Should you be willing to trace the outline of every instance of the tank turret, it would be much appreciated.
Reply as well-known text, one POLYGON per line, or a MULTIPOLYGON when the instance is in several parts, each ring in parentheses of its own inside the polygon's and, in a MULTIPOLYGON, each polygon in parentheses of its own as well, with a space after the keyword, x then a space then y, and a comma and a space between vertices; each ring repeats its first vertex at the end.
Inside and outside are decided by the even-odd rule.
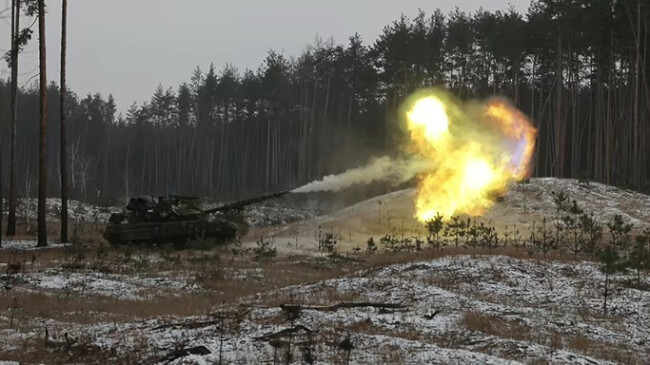
POLYGON ((220 242, 227 242, 233 240, 247 230, 247 225, 240 211, 245 207, 266 200, 280 197, 289 191, 284 191, 242 200, 222 205, 212 208, 205 208, 203 202, 197 197, 180 196, 176 195, 162 196, 156 199, 149 197, 137 197, 131 198, 123 211, 112 215, 103 236, 113 245, 136 244, 155 245, 159 244, 172 243, 176 246, 184 247, 191 241, 198 238, 205 238, 220 242))

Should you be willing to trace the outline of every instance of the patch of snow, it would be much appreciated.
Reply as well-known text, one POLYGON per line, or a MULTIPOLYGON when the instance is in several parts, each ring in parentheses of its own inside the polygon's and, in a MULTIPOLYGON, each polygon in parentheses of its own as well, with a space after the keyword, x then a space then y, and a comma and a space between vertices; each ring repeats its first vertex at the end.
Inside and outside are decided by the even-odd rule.
POLYGON ((26 273, 22 279, 27 282, 27 288, 33 290, 44 289, 52 291, 78 295, 96 295, 116 298, 123 300, 136 300, 141 301, 150 299, 154 295, 158 296, 170 292, 177 295, 198 290, 196 285, 184 280, 161 277, 145 277, 134 275, 128 275, 91 272, 67 272, 56 269, 53 269, 38 273, 26 273))
POLYGON ((65 247, 70 245, 68 244, 63 244, 56 242, 49 242, 47 246, 43 247, 37 247, 37 242, 33 240, 14 240, 6 241, 2 240, 2 247, 0 247, 0 251, 5 250, 38 250, 45 249, 60 248, 65 247))
MULTIPOLYGON (((273 360, 274 349, 266 342, 254 339, 292 326, 278 307, 266 307, 277 298, 291 298, 302 304, 335 304, 341 300, 403 303, 405 310, 392 312, 371 308, 342 309, 337 311, 303 310, 293 325, 300 324, 312 329, 313 351, 319 364, 338 362, 347 355, 336 346, 348 332, 355 347, 351 353, 351 364, 374 364, 395 362, 441 364, 519 364, 541 362, 558 364, 611 365, 610 361, 600 358, 598 350, 604 348, 626 351, 640 362, 650 356, 650 293, 622 286, 623 276, 615 276, 612 281, 614 294, 609 299, 610 317, 601 316, 603 275, 595 262, 559 262, 519 259, 503 256, 463 255, 365 270, 346 277, 288 287, 240 299, 239 304, 254 308, 239 322, 226 323, 225 331, 217 324, 199 326, 156 328, 164 323, 214 321, 212 317, 195 316, 182 319, 150 320, 131 323, 100 323, 92 325, 69 325, 71 332, 90 336, 93 344, 105 350, 125 354, 136 352, 153 363, 157 357, 181 345, 188 347, 203 345, 212 352, 207 355, 194 355, 175 360, 171 364, 201 364, 218 362, 220 348, 226 363, 264 363, 273 360), (464 320, 470 312, 489 318, 496 334, 466 327, 464 320), (581 336, 590 342, 587 355, 565 343, 553 344, 556 335, 568 339, 581 336), (499 336, 499 328, 509 324, 516 324, 524 329, 499 336)), ((111 276, 100 276, 87 286, 93 290, 104 290, 108 287, 134 293, 134 283, 120 277, 123 286, 110 286, 107 281, 119 279, 111 276)), ((52 274, 46 279, 57 284, 44 284, 49 287, 66 285, 67 280, 52 274)), ((298 346, 294 346, 294 363, 299 363, 301 356, 298 346)), ((296 334, 293 340, 299 343, 304 335, 296 334)), ((646 274, 642 280, 648 285, 650 279, 646 274)))
MULTIPOLYGON (((69 218, 73 221, 102 223, 107 222, 111 214, 121 211, 121 208, 111 207, 102 207, 89 204, 74 200, 68 200, 68 212, 69 218)), ((22 198, 17 201, 16 213, 17 217, 33 221, 37 220, 38 202, 36 198, 22 198)), ((54 222, 60 220, 62 205, 60 198, 48 198, 46 201, 46 217, 47 221, 54 222)), ((6 206, 3 211, 7 210, 6 206)))

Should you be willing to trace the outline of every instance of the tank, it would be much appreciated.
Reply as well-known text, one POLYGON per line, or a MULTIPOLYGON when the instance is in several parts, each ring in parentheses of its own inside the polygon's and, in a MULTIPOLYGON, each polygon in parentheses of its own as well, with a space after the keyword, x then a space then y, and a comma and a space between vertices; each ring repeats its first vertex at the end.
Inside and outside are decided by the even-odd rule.
POLYGON ((289 191, 285 191, 242 200, 205 210, 201 201, 198 197, 179 196, 175 195, 163 196, 156 199, 148 197, 137 197, 131 198, 123 211, 111 215, 103 237, 113 245, 158 245, 170 243, 179 248, 187 247, 191 241, 201 238, 210 240, 219 243, 229 242, 244 234, 248 227, 242 215, 242 208, 266 200, 280 197, 289 191))

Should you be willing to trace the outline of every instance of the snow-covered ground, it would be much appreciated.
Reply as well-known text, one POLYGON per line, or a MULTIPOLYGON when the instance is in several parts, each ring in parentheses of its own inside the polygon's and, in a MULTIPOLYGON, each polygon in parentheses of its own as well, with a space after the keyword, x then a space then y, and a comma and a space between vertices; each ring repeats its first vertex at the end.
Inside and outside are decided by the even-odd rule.
POLYGON ((5 251, 18 250, 37 250, 44 249, 59 248, 68 246, 68 244, 63 244, 55 242, 51 242, 45 247, 36 247, 36 241, 32 240, 11 240, 7 241, 3 239, 2 243, 2 247, 0 247, 0 251, 5 250, 5 251))
MULTIPOLYGON (((68 212, 69 216, 73 221, 88 222, 94 222, 98 223, 107 222, 111 214, 119 211, 121 209, 114 207, 106 207, 98 206, 74 200, 68 200, 68 212)), ((30 220, 35 221, 37 217, 38 205, 37 199, 33 198, 27 199, 18 199, 16 213, 17 217, 30 220)), ((61 214, 61 200, 58 198, 48 198, 46 201, 46 208, 47 214, 46 219, 49 221, 59 221, 61 214)), ((3 200, 4 205, 3 210, 7 212, 6 200, 3 200)))
MULTIPOLYGON (((523 214, 529 214, 533 213, 551 215, 556 213, 556 207, 553 193, 565 192, 570 200, 576 200, 579 206, 587 213, 593 213, 596 219, 601 222, 611 222, 615 215, 621 215, 626 222, 632 223, 638 227, 650 226, 650 195, 644 194, 621 188, 594 182, 582 183, 572 179, 542 178, 534 178, 527 184, 517 184, 508 192, 503 202, 497 204, 496 208, 509 209, 516 213, 523 214)), ((488 212, 487 218, 491 217, 488 212)))
POLYGON ((50 293, 63 292, 74 297, 87 296, 102 296, 115 298, 123 300, 132 300, 145 301, 157 296, 170 295, 179 296, 199 290, 196 284, 190 282, 185 278, 170 278, 162 276, 151 277, 128 274, 116 274, 96 272, 71 272, 53 269, 45 271, 26 275, 21 278, 23 282, 22 289, 33 292, 43 292, 50 293))
MULTIPOLYGON (((294 298, 294 302, 332 305, 344 296, 356 301, 399 303, 406 305, 406 310, 384 313, 376 309, 343 309, 333 312, 304 311, 293 325, 301 324, 315 331, 316 343, 315 356, 326 363, 336 360, 338 349, 330 344, 340 342, 349 330, 355 348, 352 352, 352 363, 385 364, 390 357, 398 363, 463 363, 534 363, 541 360, 557 364, 607 364, 597 353, 601 350, 628 351, 640 360, 650 358, 650 292, 618 287, 618 294, 610 300, 610 309, 614 314, 609 318, 600 317, 602 298, 600 291, 604 278, 593 263, 569 264, 516 259, 500 256, 452 256, 428 262, 398 265, 362 272, 355 276, 288 288, 252 300, 260 305, 240 325, 238 333, 227 336, 224 344, 229 362, 260 363, 272 359, 271 345, 252 339, 290 326, 279 308, 264 308, 268 297, 294 298), (492 326, 499 327, 514 324, 527 330, 499 336, 465 328, 462 321, 469 312, 493 318, 492 326), (571 349, 570 341, 580 335, 593 344, 587 355, 580 354, 580 349, 571 349), (560 337, 559 344, 551 344, 555 337, 560 337), (440 312, 431 319, 425 318, 436 311, 440 312)), ((208 346, 218 352, 219 336, 215 335, 194 343, 208 346)), ((167 334, 153 331, 152 336, 164 338, 167 334)), ((206 362, 214 361, 216 356, 206 356, 206 362)))
MULTIPOLYGON (((273 363, 274 347, 292 343, 293 364, 305 363, 304 356, 309 350, 318 364, 345 363, 346 352, 338 346, 349 332, 353 348, 350 353, 350 363, 359 364, 599 364, 629 363, 643 365, 650 356, 650 292, 630 288, 624 284, 627 278, 618 275, 613 281, 614 293, 609 299, 609 316, 602 316, 602 288, 604 277, 595 263, 542 261, 501 256, 478 256, 462 255, 364 270, 348 276, 314 283, 292 286, 240 299, 236 304, 225 308, 215 307, 215 313, 225 313, 223 322, 213 316, 180 318, 174 317, 124 323, 102 322, 81 325, 35 318, 34 320, 85 339, 87 345, 96 346, 116 361, 137 351, 139 361, 148 363, 199 364, 218 363, 220 355, 225 363, 244 364, 273 363), (366 302, 402 304, 404 309, 353 308, 325 311, 305 309, 292 322, 278 305, 285 303, 312 305, 332 305, 340 302, 366 302), (161 359, 175 349, 203 346, 211 353, 185 356, 169 363, 161 359), (302 326, 312 331, 309 335, 304 330, 290 336, 262 337, 285 329, 302 326)), ((19 340, 41 335, 29 332, 18 337, 9 330, 0 330, 5 346, 20 347, 19 340)), ((60 287, 67 281, 50 275, 41 277, 42 282, 28 280, 30 286, 60 287)), ((91 277, 88 290, 102 292, 101 281, 91 277)), ((279 364, 284 362, 286 347, 274 352, 279 364)), ((114 287, 116 297, 131 292, 129 288, 114 287)), ((173 287, 174 282, 163 282, 162 287, 173 287)), ((646 286, 650 281, 646 274, 643 278, 646 286)), ((189 289, 179 284, 178 290, 189 289)))
MULTIPOLYGON (((586 261, 557 261, 527 257, 528 253, 514 251, 511 255, 455 255, 426 260, 412 253, 413 262, 374 267, 370 258, 335 262, 317 252, 319 264, 314 267, 317 232, 336 232, 339 251, 365 246, 366 240, 397 229, 419 231, 423 226, 413 220, 413 190, 402 190, 356 204, 330 214, 291 206, 280 199, 245 209, 253 226, 273 226, 251 229, 244 246, 254 247, 257 237, 272 237, 281 254, 277 263, 265 266, 228 250, 185 254, 160 251, 111 252, 111 264, 97 264, 101 252, 84 251, 83 265, 74 269, 75 246, 59 250, 31 251, 36 242, 25 240, 3 242, 0 257, 0 361, 33 358, 41 351, 63 363, 236 364, 284 363, 290 342, 292 363, 346 364, 369 364, 647 364, 650 356, 650 276, 645 271, 638 286, 630 285, 633 276, 620 274, 612 278, 607 316, 602 315, 604 277, 597 263, 586 261), (328 306, 343 302, 396 303, 400 308, 355 307, 325 310, 317 307, 296 312, 282 311, 281 304, 328 306), (78 340, 69 349, 46 348, 42 338, 45 326, 60 336, 65 332, 78 340), (271 275, 291 275, 290 266, 313 269, 295 286, 277 285, 271 275), (172 359, 174 351, 195 347, 197 353, 172 359), (165 305, 171 301, 180 307, 150 311, 147 306, 165 305), (352 350, 347 353, 340 344, 349 333, 352 350), (46 301, 58 309, 47 309, 31 301, 46 301), (298 329, 291 335, 271 335, 290 328, 298 329), (256 286, 242 294, 233 294, 244 285, 256 286), (73 357, 90 352, 81 362, 73 357), (218 305, 230 294, 229 305, 218 305), (189 318, 186 313, 207 313, 189 318), (196 305, 202 310, 184 310, 196 305), (328 270, 327 276, 313 276, 328 270)), ((481 219, 500 227, 518 225, 524 233, 531 222, 558 215, 552 193, 563 191, 604 224, 617 214, 640 229, 650 222, 650 196, 595 183, 581 184, 576 181, 544 178, 517 185, 481 219)), ((91 222, 107 219, 111 209, 71 204, 71 211, 78 210, 78 218, 91 222)), ((49 201, 52 220, 58 219, 55 199, 49 201)), ((37 210, 27 202, 27 215, 37 210)))

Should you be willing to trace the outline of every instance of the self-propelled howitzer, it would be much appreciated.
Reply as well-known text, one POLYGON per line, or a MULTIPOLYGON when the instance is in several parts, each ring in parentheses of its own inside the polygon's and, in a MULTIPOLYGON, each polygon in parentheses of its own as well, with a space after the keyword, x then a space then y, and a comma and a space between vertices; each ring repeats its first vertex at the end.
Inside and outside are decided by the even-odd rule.
POLYGON ((243 233, 248 227, 243 217, 242 210, 247 206, 267 200, 280 197, 289 191, 284 191, 241 200, 208 209, 203 209, 199 198, 195 197, 171 196, 166 196, 155 199, 143 197, 131 198, 122 212, 111 215, 107 228, 103 235, 105 239, 114 245, 134 244, 139 245, 156 245, 172 243, 177 247, 186 247, 193 241, 200 239, 218 242, 230 242, 243 233))

